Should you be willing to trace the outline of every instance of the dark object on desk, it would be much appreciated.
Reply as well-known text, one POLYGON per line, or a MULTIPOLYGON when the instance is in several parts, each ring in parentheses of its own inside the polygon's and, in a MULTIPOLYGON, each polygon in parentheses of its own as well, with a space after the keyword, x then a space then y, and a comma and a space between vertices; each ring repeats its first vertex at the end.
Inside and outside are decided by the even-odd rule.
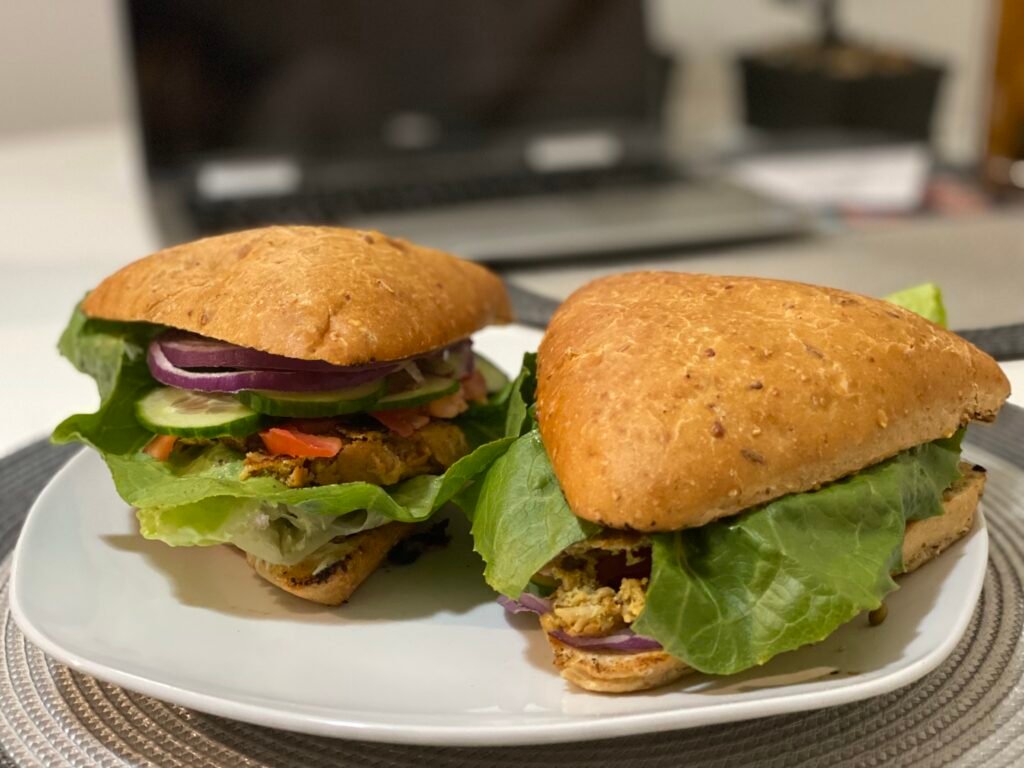
POLYGON ((932 117, 944 71, 941 65, 917 59, 900 51, 873 46, 844 36, 839 30, 836 0, 817 0, 819 39, 750 53, 740 56, 746 119, 752 127, 779 133, 831 129, 887 135, 904 139, 928 140, 931 132, 932 117))
POLYGON ((391 0, 313 0, 298 4, 275 0, 251 6, 242 17, 228 0, 126 0, 142 140, 160 222, 168 241, 271 223, 336 223, 375 228, 478 260, 492 261, 722 242, 795 233, 807 228, 804 219, 791 210, 739 190, 682 179, 665 154, 663 104, 673 61, 655 50, 646 33, 644 4, 599 0, 391 0))
POLYGON ((1019 199, 1024 198, 1024 50, 1020 44, 1024 34, 1024 3, 1013 0, 1003 0, 998 5, 998 24, 993 31, 996 51, 991 73, 992 81, 988 107, 988 136, 984 162, 982 166, 983 176, 989 191, 998 198, 1019 199))
POLYGON ((960 335, 996 359, 1002 361, 1024 359, 1024 323, 1014 324, 981 329, 970 329, 955 331, 960 335))
MULTIPOLYGON (((958 334, 997 360, 1001 361, 1019 359, 1024 359, 1024 323, 989 328, 958 330, 958 334)), ((539 328, 544 328, 559 305, 559 301, 540 295, 511 283, 506 283, 507 291, 512 303, 517 322, 539 328)))
POLYGON ((546 328, 553 314, 560 304, 559 301, 533 292, 506 281, 506 290, 511 302, 516 322, 540 329, 546 328))

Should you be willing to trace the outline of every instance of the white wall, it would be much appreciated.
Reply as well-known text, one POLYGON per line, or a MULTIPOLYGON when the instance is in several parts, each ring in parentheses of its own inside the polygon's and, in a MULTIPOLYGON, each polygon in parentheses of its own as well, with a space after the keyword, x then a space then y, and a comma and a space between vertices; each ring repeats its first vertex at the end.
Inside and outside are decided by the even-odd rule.
POLYGON ((121 38, 115 0, 0 0, 0 134, 23 133, 56 128, 112 122, 124 116, 121 38))
MULTIPOLYGON (((0 0, 0 135, 120 120, 126 116, 120 31, 115 0, 0 0)), ((652 0, 652 31, 667 48, 685 57, 686 64, 672 111, 678 145, 687 151, 719 150, 734 145, 740 130, 731 57, 737 50, 762 45, 776 38, 805 34, 811 29, 810 16, 800 4, 766 0, 652 0)), ((846 0, 841 10, 848 31, 903 46, 948 62, 952 74, 943 97, 937 130, 940 149, 952 160, 969 160, 977 148, 983 122, 990 0, 846 0)))

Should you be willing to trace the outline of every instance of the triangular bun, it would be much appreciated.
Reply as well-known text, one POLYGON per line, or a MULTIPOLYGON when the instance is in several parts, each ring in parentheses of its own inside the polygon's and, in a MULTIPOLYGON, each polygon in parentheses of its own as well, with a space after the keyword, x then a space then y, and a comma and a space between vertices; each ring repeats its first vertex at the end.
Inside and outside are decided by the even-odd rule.
POLYGON ((596 280, 573 294, 555 315, 539 349, 537 402, 540 433, 569 505, 577 516, 611 527, 664 531, 697 526, 789 493, 806 491, 878 462, 908 448, 949 435, 972 419, 992 420, 1010 391, 1008 381, 994 360, 953 333, 888 302, 831 289, 775 280, 676 273, 631 273, 596 280))
POLYGON ((276 226, 207 238, 162 250, 126 266, 103 281, 83 302, 83 312, 90 317, 162 324, 279 355, 349 365, 416 355, 461 339, 487 325, 511 320, 511 308, 501 279, 487 269, 442 252, 373 232, 330 227, 276 226))

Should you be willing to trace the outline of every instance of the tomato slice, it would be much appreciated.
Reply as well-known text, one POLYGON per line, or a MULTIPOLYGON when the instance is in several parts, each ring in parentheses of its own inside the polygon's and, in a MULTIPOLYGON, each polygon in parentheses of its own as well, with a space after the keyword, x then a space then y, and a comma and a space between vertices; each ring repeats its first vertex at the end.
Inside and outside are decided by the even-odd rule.
POLYGON ((429 423, 430 419, 423 411, 423 407, 414 407, 412 408, 399 408, 375 412, 371 412, 370 415, 389 429, 403 437, 410 437, 418 429, 429 423))
POLYGON ((151 456, 158 461, 166 461, 170 456, 177 439, 177 436, 167 435, 155 435, 146 445, 143 449, 143 452, 151 456))
POLYGON ((270 455, 284 455, 313 458, 317 457, 330 458, 338 454, 342 446, 342 440, 337 437, 314 435, 302 432, 294 428, 288 427, 274 427, 258 433, 270 455))

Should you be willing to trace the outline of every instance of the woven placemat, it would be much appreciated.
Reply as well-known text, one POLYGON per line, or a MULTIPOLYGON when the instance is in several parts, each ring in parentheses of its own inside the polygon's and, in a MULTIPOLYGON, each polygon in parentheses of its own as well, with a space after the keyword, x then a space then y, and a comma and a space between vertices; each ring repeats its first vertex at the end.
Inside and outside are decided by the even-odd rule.
MULTIPOLYGON (((1019 642, 1024 626, 1024 530, 1019 481, 992 473, 986 495, 986 514, 991 536, 990 562, 982 596, 965 637, 948 660, 924 679, 885 696, 826 710, 668 733, 561 745, 508 748, 437 748, 384 745, 304 736, 231 721, 163 703, 78 674, 45 656, 25 640, 11 619, 8 607, 9 555, 0 566, 0 765, 138 766, 274 766, 304 768, 319 766, 455 766, 478 768, 494 766, 690 766, 928 766, 953 764, 991 767, 1024 765, 1024 650, 1019 642)), ((73 451, 38 443, 0 461, 0 555, 8 554, 31 500, 73 451)), ((970 442, 1024 469, 1024 410, 1006 407, 997 426, 972 428, 970 442)))

